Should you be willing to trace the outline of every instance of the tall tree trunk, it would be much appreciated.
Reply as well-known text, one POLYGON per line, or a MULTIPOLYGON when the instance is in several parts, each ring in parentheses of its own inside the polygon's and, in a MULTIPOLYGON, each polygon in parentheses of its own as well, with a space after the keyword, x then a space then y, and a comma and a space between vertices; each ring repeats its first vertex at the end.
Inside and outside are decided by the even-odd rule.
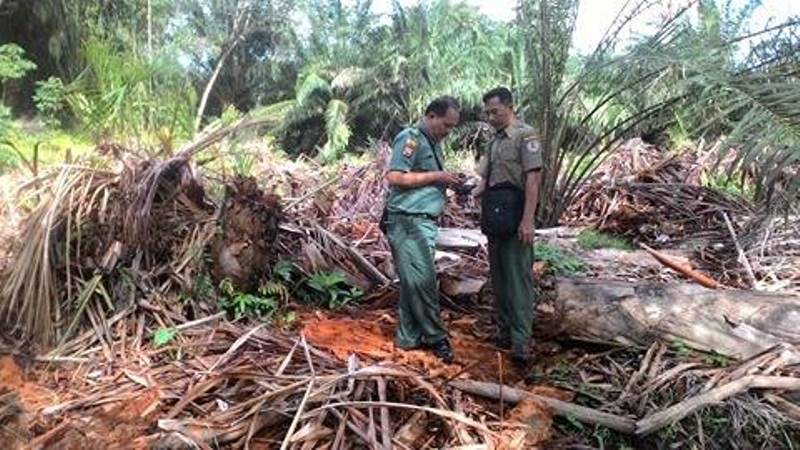
POLYGON ((195 135, 199 130, 207 103, 209 97, 215 83, 227 58, 238 43, 239 39, 235 39, 221 55, 216 64, 213 72, 203 92, 196 116, 194 128, 195 135))
POLYGON ((148 59, 152 61, 152 54, 153 50, 152 43, 153 39, 152 34, 152 0, 147 0, 147 23, 148 45, 148 59))
POLYGON ((251 14, 251 2, 246 2, 241 7, 234 20, 232 28, 231 37, 227 46, 220 56, 216 64, 213 72, 204 90, 198 109, 195 121, 194 131, 195 135, 199 130, 208 99, 215 83, 227 58, 242 39, 245 34, 250 22, 251 14))

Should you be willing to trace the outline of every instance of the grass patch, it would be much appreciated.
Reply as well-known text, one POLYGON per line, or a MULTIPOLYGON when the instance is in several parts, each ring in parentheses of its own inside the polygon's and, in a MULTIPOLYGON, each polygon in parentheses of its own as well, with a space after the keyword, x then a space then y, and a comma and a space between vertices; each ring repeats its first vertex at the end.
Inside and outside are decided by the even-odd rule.
POLYGON ((634 248, 630 242, 623 238, 598 231, 590 229, 585 229, 577 237, 577 243, 582 249, 589 250, 607 248, 621 250, 634 250, 634 248))
POLYGON ((534 242, 534 257, 535 261, 544 261, 550 269, 556 275, 562 276, 577 275, 586 271, 586 265, 583 260, 571 253, 567 252, 556 246, 550 244, 534 242))
POLYGON ((69 154, 73 160, 78 156, 91 152, 94 146, 91 140, 87 137, 75 132, 59 129, 34 132, 26 130, 19 122, 13 122, 5 137, 0 142, 0 172, 24 165, 22 158, 31 165, 35 160, 39 167, 43 167, 64 162, 69 154))
POLYGON ((755 197, 755 188, 752 182, 742 182, 740 173, 733 176, 728 176, 724 174, 712 174, 710 175, 704 174, 701 180, 701 184, 706 187, 716 190, 734 198, 741 198, 751 200, 755 197))

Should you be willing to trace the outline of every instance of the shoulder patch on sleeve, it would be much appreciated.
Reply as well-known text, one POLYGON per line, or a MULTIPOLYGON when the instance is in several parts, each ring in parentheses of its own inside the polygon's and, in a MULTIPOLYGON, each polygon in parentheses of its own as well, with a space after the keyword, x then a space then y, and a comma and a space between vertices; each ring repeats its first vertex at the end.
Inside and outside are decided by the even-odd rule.
POLYGON ((412 137, 408 137, 405 142, 403 151, 403 155, 408 158, 412 156, 416 150, 418 146, 417 141, 412 137))
POLYGON ((537 140, 540 138, 539 134, 534 131, 530 131, 523 135, 522 139, 524 142, 528 142, 533 140, 537 140))
POLYGON ((539 140, 537 136, 534 136, 530 138, 526 138, 523 142, 525 142, 525 150, 529 151, 530 152, 537 152, 541 150, 542 148, 540 144, 539 145, 539 140))

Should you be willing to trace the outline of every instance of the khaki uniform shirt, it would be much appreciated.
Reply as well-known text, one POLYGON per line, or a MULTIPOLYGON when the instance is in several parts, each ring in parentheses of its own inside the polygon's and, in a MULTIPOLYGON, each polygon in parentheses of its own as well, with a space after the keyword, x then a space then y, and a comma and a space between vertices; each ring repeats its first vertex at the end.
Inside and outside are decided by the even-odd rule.
POLYGON ((543 163, 541 145, 538 133, 530 126, 521 122, 517 122, 503 130, 498 131, 495 136, 489 144, 488 151, 481 160, 478 171, 484 179, 489 179, 489 187, 502 183, 510 183, 524 190, 525 186, 525 176, 528 171, 542 168, 543 163), (488 174, 489 162, 489 155, 491 155, 491 174, 488 174))

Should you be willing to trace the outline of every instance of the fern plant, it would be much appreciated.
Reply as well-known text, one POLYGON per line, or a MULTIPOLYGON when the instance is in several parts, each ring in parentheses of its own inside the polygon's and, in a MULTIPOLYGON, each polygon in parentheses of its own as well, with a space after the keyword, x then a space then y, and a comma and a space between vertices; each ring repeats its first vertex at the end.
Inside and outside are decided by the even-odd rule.
POLYGON ((304 283, 307 288, 303 294, 307 302, 330 309, 339 309, 362 296, 363 292, 357 287, 349 285, 345 276, 340 272, 332 272, 320 271, 311 275, 304 283))
POLYGON ((278 310, 280 305, 280 298, 286 290, 273 285, 259 287, 259 295, 237 291, 229 279, 224 279, 220 285, 220 290, 223 295, 220 301, 220 305, 222 309, 230 313, 237 319, 247 316, 257 318, 264 320, 270 320, 278 310))

